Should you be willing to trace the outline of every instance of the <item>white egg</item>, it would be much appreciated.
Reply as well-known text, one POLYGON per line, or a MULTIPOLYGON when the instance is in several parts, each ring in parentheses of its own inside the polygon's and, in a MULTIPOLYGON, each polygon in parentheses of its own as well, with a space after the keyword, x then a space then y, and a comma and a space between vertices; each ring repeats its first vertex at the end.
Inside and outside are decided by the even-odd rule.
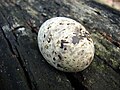
POLYGON ((72 19, 64 17, 54 17, 56 18, 52 18, 43 23, 38 33, 38 45, 41 53, 47 62, 54 67, 59 70, 67 72, 77 72, 83 70, 89 66, 93 59, 94 55, 94 45, 89 33, 80 23, 72 19))

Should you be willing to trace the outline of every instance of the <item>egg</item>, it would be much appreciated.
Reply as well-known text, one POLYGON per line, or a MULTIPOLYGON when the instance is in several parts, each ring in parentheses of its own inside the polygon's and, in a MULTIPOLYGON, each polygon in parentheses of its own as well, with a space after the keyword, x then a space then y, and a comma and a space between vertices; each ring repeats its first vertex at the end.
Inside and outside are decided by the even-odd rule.
POLYGON ((50 19, 49 19, 42 24, 39 30, 38 35, 38 45, 41 53, 47 62, 51 65, 57 69, 61 71, 68 72, 78 72, 83 70, 89 66, 93 59, 94 55, 94 46, 93 41, 89 33, 85 28, 85 27, 78 22, 72 19, 65 17, 55 17, 50 19))

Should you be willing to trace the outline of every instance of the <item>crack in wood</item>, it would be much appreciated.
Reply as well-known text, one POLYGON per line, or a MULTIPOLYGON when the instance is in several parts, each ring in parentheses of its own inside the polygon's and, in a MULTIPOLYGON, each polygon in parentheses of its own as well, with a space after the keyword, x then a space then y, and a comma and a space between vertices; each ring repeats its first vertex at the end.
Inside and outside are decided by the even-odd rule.
POLYGON ((3 31, 1 27, 0 28, 1 30, 4 36, 4 37, 6 40, 8 44, 10 50, 13 55, 16 55, 16 53, 15 53, 11 44, 9 40, 6 36, 5 32, 3 31))
MULTIPOLYGON (((25 68, 22 60, 16 47, 16 51, 17 51, 17 56, 16 53, 14 52, 11 42, 9 41, 9 39, 6 37, 6 35, 3 30, 1 29, 2 32, 4 36, 5 39, 5 38, 8 44, 9 48, 13 55, 16 56, 17 59, 19 62, 24 72, 24 73, 26 77, 26 80, 27 80, 28 85, 30 87, 31 90, 33 90, 32 88, 34 88, 32 87, 33 85, 31 85, 31 80, 30 78, 29 75, 26 69, 25 68)), ((1 27, 0 27, 1 28, 1 27)), ((36 90, 37 90, 37 89, 36 90)))
MULTIPOLYGON (((74 89, 75 90, 88 90, 88 88, 83 85, 82 82, 81 80, 81 82, 76 78, 75 78, 74 74, 76 73, 65 73, 66 76, 71 83, 71 84, 74 89)), ((81 76, 81 77, 83 81, 83 76, 81 76)))
MULTIPOLYGON (((22 59, 22 56, 20 54, 18 48, 20 47, 18 45, 16 46, 13 45, 12 46, 12 42, 8 39, 12 39, 10 38, 8 38, 7 35, 8 34, 10 33, 6 33, 2 28, 2 26, 0 26, 0 27, 5 39, 6 39, 7 42, 10 50, 14 57, 15 56, 17 57, 15 58, 19 61, 20 65, 21 66, 26 77, 27 83, 30 89, 31 90, 37 90, 36 85, 31 81, 35 81, 30 79, 32 79, 31 76, 33 75, 30 75, 30 70, 29 73, 27 69, 29 68, 25 67, 25 63, 24 65, 25 61, 26 60, 22 59), (15 50, 14 51, 13 47, 14 46, 15 50)), ((6 20, 4 13, 1 13, 6 21, 7 21, 8 24, 10 24, 8 20, 6 20)), ((15 41, 17 40, 17 37, 16 36, 13 32, 13 37, 14 35, 16 39, 16 40, 14 40, 17 44, 19 42, 15 41)), ((24 26, 22 26, 14 28, 15 31, 17 29, 24 26)), ((12 30, 11 29, 11 31, 12 31, 12 30)))
POLYGON ((26 66, 26 62, 20 53, 20 52, 17 47, 16 49, 18 53, 18 57, 17 58, 23 70, 27 80, 28 84, 28 86, 29 86, 31 90, 37 90, 37 86, 33 83, 31 82, 34 81, 34 79, 32 73, 29 73, 32 71, 28 70, 28 68, 26 66))
POLYGON ((113 69, 116 73, 120 74, 120 70, 119 67, 120 67, 119 65, 117 69, 115 68, 111 65, 103 58, 99 57, 101 56, 96 55, 99 59, 103 61, 107 66, 113 69))

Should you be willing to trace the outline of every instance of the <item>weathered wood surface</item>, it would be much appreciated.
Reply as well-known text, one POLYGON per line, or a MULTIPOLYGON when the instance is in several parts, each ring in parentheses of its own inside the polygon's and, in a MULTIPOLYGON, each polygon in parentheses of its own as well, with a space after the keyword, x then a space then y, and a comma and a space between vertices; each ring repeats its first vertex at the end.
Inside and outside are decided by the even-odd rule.
POLYGON ((0 90, 120 90, 120 12, 116 11, 105 6, 92 1, 93 0, 1 0, 0 3, 0 90), (90 66, 82 72, 74 73, 67 73, 61 72, 55 69, 48 64, 46 62, 40 53, 37 44, 37 32, 42 23, 46 20, 56 16, 64 16, 72 18, 78 21, 83 24, 90 33, 94 41, 96 52, 95 50, 95 55, 94 60, 90 66))

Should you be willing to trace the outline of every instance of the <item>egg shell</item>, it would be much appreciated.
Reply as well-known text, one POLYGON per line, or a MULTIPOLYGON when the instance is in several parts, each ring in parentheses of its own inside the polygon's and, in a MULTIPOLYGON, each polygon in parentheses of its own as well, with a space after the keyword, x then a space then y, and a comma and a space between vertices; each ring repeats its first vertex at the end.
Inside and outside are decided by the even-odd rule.
POLYGON ((88 67, 92 61, 94 56, 94 45, 89 33, 84 27, 83 25, 82 25, 78 22, 72 19, 64 17, 54 17, 44 22, 40 28, 39 32, 38 33, 38 45, 41 53, 47 62, 54 67, 59 70, 67 72, 76 72, 81 71, 88 67))

